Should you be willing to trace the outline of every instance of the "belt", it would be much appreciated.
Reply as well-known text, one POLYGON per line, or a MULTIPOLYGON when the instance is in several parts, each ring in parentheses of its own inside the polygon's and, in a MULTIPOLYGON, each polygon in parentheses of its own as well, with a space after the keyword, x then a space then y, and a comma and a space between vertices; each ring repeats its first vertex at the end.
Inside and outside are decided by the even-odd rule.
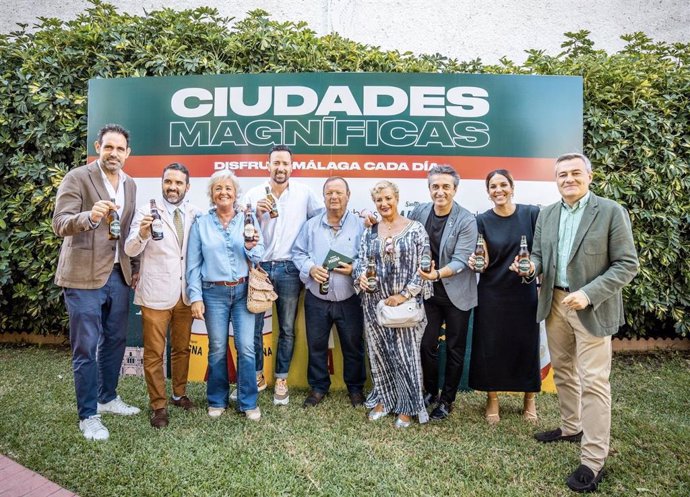
POLYGON ((242 277, 237 280, 232 282, 226 281, 224 281, 206 282, 217 286, 219 286, 234 287, 245 282, 247 278, 246 277, 242 277))
POLYGON ((554 289, 560 290, 565 292, 570 293, 570 291, 569 287, 563 287, 554 285, 554 289))

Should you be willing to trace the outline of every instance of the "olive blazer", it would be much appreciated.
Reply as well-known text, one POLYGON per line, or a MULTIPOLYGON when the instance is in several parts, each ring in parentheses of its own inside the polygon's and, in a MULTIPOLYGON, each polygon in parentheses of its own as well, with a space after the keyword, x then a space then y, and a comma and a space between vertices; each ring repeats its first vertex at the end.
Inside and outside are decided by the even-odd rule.
MULTIPOLYGON (((594 336, 603 337, 615 334, 624 322, 622 288, 631 281, 638 271, 639 264, 633 240, 630 220, 627 211, 616 202, 597 196, 592 193, 586 206, 573 243, 567 266, 567 274, 570 292, 583 290, 592 304, 577 313, 584 327, 594 336)), ((536 225, 531 258, 536 267, 536 274, 542 276, 537 315, 537 322, 546 319, 551 310, 557 268, 559 225, 562 205, 560 201, 546 207, 540 212, 536 225)))

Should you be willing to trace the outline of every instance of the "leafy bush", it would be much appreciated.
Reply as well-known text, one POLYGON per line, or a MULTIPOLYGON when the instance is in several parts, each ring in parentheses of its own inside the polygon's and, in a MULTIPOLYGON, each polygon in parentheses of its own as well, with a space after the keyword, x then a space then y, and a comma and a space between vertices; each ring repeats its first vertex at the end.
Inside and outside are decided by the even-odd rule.
POLYGON ((683 337, 690 332, 690 318, 687 314, 690 272, 688 263, 690 182, 687 172, 690 147, 688 110, 690 87, 688 70, 689 44, 654 43, 640 32, 623 38, 629 43, 621 52, 611 55, 593 48, 587 32, 567 33, 563 53, 553 57, 533 49, 522 66, 505 59, 499 65, 484 65, 478 58, 464 63, 438 54, 417 56, 409 52, 385 51, 332 34, 319 37, 303 23, 271 21, 265 11, 257 10, 240 22, 221 17, 214 8, 200 8, 178 12, 166 9, 137 16, 118 12, 113 6, 95 0, 90 8, 71 22, 42 17, 31 32, 23 24, 18 31, 0 37, 0 206, 0 330, 42 333, 66 333, 67 321, 59 290, 52 282, 61 240, 53 235, 50 224, 56 189, 67 171, 86 162, 86 96, 88 79, 95 78, 234 73, 334 71, 426 72, 472 72, 583 75, 585 83, 585 151, 596 165, 594 190, 626 205, 630 211, 642 265, 641 273, 626 290, 629 333, 643 335, 671 326, 683 337))

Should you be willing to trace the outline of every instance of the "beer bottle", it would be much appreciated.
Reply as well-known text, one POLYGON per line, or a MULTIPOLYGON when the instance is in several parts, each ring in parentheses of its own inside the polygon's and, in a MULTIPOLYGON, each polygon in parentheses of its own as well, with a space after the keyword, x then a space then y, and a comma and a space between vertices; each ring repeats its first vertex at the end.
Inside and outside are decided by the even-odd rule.
POLYGON ((163 239, 164 235, 163 230, 163 225, 160 214, 157 207, 154 199, 150 199, 150 209, 151 215, 153 219, 151 226, 152 239, 157 241, 163 239))
POLYGON ((377 290, 377 283, 378 283, 376 267, 374 257, 370 256, 368 260, 367 270, 366 271, 367 285, 366 292, 371 293, 375 293, 377 290))
POLYGON ((266 200, 271 204, 271 209, 269 213, 270 218, 278 218, 279 214, 277 207, 277 201, 271 191, 269 186, 265 186, 266 194, 266 200))
POLYGON ((245 242, 250 242, 254 240, 255 230, 251 213, 251 204, 247 203, 244 220, 244 238, 245 242))
POLYGON ((483 272, 485 268, 485 264, 486 260, 485 258, 486 252, 485 252, 483 235, 480 233, 478 236, 476 247, 474 252, 475 256, 475 271, 479 272, 483 272))
MULTIPOLYGON (((109 225, 109 231, 108 236, 110 240, 117 240, 120 238, 120 234, 121 228, 119 215, 115 209, 111 209, 107 216, 107 221, 109 225)), ((115 199, 111 197, 110 201, 115 205, 115 199)))
POLYGON ((520 247, 518 257, 518 268, 520 276, 528 276, 530 272, 530 253, 528 249, 527 244, 526 235, 522 235, 521 238, 520 247))
POLYGON ((431 271, 431 266, 432 256, 430 246, 427 242, 424 244, 421 259, 420 270, 427 273, 431 271))
POLYGON ((320 294, 323 295, 327 295, 329 291, 330 283, 330 271, 328 271, 327 265, 323 263, 323 268, 327 270, 328 272, 327 279, 322 283, 320 283, 319 290, 320 294))

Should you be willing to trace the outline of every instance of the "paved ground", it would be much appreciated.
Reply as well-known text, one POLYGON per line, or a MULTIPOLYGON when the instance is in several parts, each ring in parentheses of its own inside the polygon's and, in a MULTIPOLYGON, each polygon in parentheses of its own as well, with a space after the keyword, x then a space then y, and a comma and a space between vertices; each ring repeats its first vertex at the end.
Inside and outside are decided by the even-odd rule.
POLYGON ((77 496, 73 493, 48 480, 40 475, 24 467, 10 459, 0 454, 0 497, 68 497, 77 496))

